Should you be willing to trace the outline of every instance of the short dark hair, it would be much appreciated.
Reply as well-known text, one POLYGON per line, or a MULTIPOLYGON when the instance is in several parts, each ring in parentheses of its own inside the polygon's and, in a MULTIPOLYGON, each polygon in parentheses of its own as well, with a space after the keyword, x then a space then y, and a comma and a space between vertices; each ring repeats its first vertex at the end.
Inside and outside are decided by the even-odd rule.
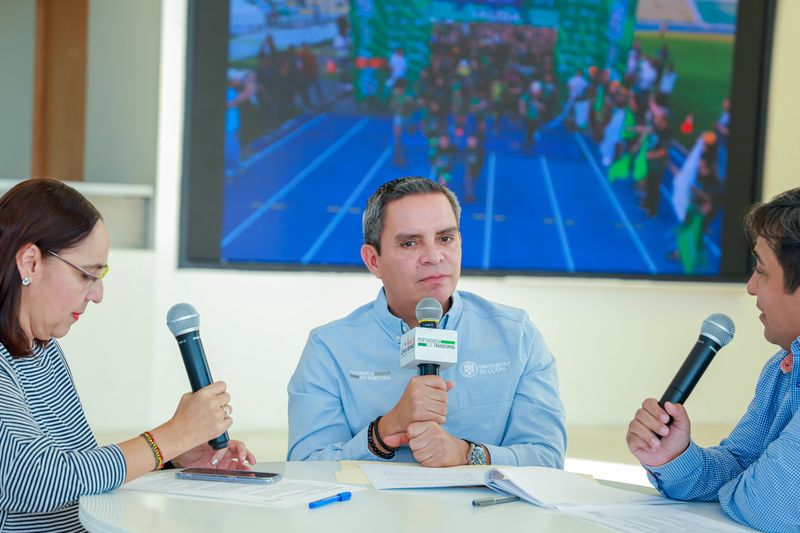
POLYGON ((429 194, 443 194, 450 203, 458 226, 460 222, 461 207, 454 193, 448 188, 428 178, 411 176, 413 177, 401 177, 383 184, 369 198, 362 217, 363 235, 364 244, 372 245, 379 255, 381 253, 380 240, 384 224, 385 208, 389 203, 410 195, 429 194))
POLYGON ((745 228, 751 247, 754 247, 758 237, 764 238, 776 255, 778 262, 783 267, 785 291, 790 294, 800 287, 800 188, 795 188, 780 194, 776 196, 768 202, 756 204, 750 208, 745 218, 745 228))
MULTIPOLYGON (((59 180, 51 178, 34 178, 18 184, 0 198, 0 341, 14 358, 31 355, 31 348, 19 322, 22 288, 20 274, 16 262, 17 252, 26 244, 35 244, 43 253, 52 252, 57 253, 75 246, 87 238, 102 217, 95 207, 81 194, 59 180)), ((39 346, 45 343, 35 339, 34 343, 39 346)))

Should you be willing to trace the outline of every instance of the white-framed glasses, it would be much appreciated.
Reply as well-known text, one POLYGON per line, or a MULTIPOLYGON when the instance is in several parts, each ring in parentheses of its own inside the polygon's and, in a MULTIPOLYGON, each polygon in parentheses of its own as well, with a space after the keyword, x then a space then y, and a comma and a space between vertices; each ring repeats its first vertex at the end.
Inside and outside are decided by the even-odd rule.
POLYGON ((107 275, 110 270, 109 265, 104 265, 100 274, 94 274, 68 260, 49 250, 48 253, 66 264, 79 271, 83 277, 89 284, 93 284, 103 279, 107 275))

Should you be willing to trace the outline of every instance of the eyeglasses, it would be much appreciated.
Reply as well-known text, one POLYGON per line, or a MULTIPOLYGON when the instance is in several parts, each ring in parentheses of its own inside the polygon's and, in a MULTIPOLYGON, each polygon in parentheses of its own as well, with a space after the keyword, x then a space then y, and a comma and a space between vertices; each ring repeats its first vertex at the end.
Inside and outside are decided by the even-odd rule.
POLYGON ((87 281, 89 286, 90 286, 103 279, 107 275, 110 270, 109 265, 105 265, 100 274, 94 274, 51 251, 48 251, 48 253, 63 262, 80 272, 84 280, 87 281))

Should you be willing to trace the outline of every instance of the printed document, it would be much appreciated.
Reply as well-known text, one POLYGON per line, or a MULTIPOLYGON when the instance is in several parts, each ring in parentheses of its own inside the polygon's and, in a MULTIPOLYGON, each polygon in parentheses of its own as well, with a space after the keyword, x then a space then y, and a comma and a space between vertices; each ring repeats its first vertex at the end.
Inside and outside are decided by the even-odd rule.
POLYGON ((673 506, 662 506, 657 509, 644 506, 606 506, 602 507, 586 507, 562 509, 566 513, 624 533, 672 533, 679 531, 698 533, 732 533, 752 530, 739 526, 729 519, 724 522, 689 512, 673 506))
POLYGON ((624 490, 600 484, 593 480, 580 475, 557 469, 541 467, 480 467, 425 468, 418 466, 397 466, 375 463, 359 465, 376 489, 431 488, 477 486, 485 485, 499 492, 513 494, 531 503, 548 508, 559 508, 589 505, 656 504, 674 503, 663 497, 624 490))
POLYGON ((352 492, 365 490, 365 487, 351 486, 317 481, 290 479, 284 478, 270 485, 176 479, 173 471, 163 471, 143 476, 122 486, 119 490, 154 492, 177 496, 230 501, 274 508, 286 508, 333 496, 341 492, 348 491, 352 492))

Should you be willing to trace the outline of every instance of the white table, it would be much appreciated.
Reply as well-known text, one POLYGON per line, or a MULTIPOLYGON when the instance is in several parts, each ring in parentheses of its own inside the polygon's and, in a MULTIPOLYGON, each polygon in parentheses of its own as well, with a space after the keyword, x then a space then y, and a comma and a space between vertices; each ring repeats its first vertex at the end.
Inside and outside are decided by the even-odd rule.
MULTIPOLYGON (((125 490, 80 498, 80 520, 90 532, 206 532, 249 531, 290 532, 294 531, 387 533, 420 531, 502 533, 556 531, 561 533, 609 531, 604 528, 559 512, 520 502, 477 508, 470 505, 473 498, 493 494, 486 488, 462 488, 381 491, 371 488, 354 493, 351 501, 331 504, 313 510, 300 506, 280 510, 256 506, 179 497, 125 490)), ((259 463, 257 470, 281 473, 284 477, 336 482, 335 472, 340 465, 336 462, 259 463)), ((705 516, 728 521, 717 503, 691 503, 680 507, 705 516)), ((648 491, 645 487, 625 486, 631 490, 648 491)))

